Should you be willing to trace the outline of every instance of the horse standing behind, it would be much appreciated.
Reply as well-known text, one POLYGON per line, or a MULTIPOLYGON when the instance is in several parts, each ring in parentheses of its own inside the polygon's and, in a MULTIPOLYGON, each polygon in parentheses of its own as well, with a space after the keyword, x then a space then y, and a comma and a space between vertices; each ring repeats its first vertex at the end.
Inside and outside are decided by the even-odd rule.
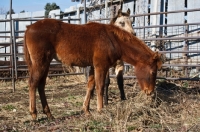
MULTIPOLYGON (((118 13, 114 18, 111 19, 110 24, 111 24, 115 25, 128 32, 136 36, 136 34, 134 30, 133 29, 130 18, 130 9, 128 8, 127 12, 122 12, 121 8, 120 10, 119 8, 118 13)), ((123 76, 124 64, 122 60, 116 60, 118 61, 114 64, 115 72, 117 80, 117 84, 120 91, 120 94, 121 100, 125 100, 126 98, 124 90, 123 76)), ((110 82, 109 71, 106 76, 105 85, 105 89, 104 102, 106 106, 108 103, 108 89, 110 82)), ((88 82, 94 82, 94 78, 89 78, 88 82)), ((94 70, 94 69, 92 66, 90 70, 94 70)), ((94 85, 90 85, 94 87, 93 88, 94 90, 95 83, 94 85)), ((93 91, 92 94, 93 96, 93 91)))
MULTIPOLYGON (((97 110, 101 111, 103 107, 103 98, 105 79, 107 73, 110 67, 118 60, 122 60, 135 66, 135 71, 137 78, 142 90, 147 94, 151 94, 154 89, 157 69, 160 68, 162 63, 160 59, 160 55, 156 52, 154 52, 146 46, 144 42, 131 34, 111 24, 90 23, 83 25, 78 25, 65 23, 54 19, 43 19, 27 27, 24 38, 24 47, 25 59, 28 66, 29 72, 29 104, 30 113, 33 120, 37 120, 36 99, 36 88, 38 90, 42 105, 43 111, 49 119, 53 118, 48 105, 44 89, 51 60, 56 59, 60 60, 63 64, 71 66, 78 66, 83 67, 90 66, 94 67, 94 72, 89 75, 95 78, 95 82, 97 94, 97 110)), ((89 114, 89 106, 92 88, 88 87, 85 99, 83 105, 84 114, 89 114)), ((95 84, 89 82, 87 86, 95 84)))

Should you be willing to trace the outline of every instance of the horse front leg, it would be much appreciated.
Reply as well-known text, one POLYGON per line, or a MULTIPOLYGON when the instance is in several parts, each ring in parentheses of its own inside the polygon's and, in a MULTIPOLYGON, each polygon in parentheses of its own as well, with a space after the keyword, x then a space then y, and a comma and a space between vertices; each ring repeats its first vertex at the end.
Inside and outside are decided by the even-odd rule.
POLYGON ((108 88, 110 83, 109 70, 106 75, 105 84, 105 90, 104 101, 105 105, 108 105, 108 88))
POLYGON ((86 115, 90 115, 89 108, 90 100, 94 90, 95 86, 94 70, 94 67, 91 67, 89 71, 88 83, 87 88, 86 94, 83 105, 83 110, 86 115))
POLYGON ((95 82, 96 86, 97 98, 97 111, 100 112, 101 112, 101 111, 103 107, 103 101, 104 89, 105 81, 106 73, 108 72, 108 68, 95 68, 95 82))
POLYGON ((121 100, 126 100, 126 98, 124 90, 124 84, 123 73, 124 65, 123 61, 119 60, 118 60, 115 67, 115 71, 117 80, 118 87, 120 91, 121 100))

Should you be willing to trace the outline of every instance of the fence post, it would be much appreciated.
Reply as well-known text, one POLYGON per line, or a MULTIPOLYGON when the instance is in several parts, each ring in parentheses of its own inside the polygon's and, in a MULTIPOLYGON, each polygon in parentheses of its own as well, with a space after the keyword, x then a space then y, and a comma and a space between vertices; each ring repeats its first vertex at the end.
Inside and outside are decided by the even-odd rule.
MULTIPOLYGON (((183 53, 184 64, 186 64, 187 66, 188 62, 188 53, 183 53)), ((188 41, 189 40, 185 39, 185 43, 183 49, 183 51, 188 51, 188 41)), ((183 67, 183 70, 185 77, 188 77, 188 68, 187 67, 183 67)), ((188 32, 189 28, 188 24, 186 24, 185 29, 185 37, 188 37, 188 32)))
POLYGON ((10 9, 9 13, 10 21, 10 52, 11 54, 10 59, 12 67, 11 69, 13 70, 11 70, 12 74, 12 78, 13 92, 15 92, 15 84, 14 69, 14 56, 13 51, 14 53, 13 49, 14 51, 13 47, 14 49, 13 40, 13 35, 12 37, 13 33, 12 30, 13 32, 12 19, 12 13, 11 15, 12 7, 12 0, 10 0, 10 9))
POLYGON ((14 57, 13 61, 14 59, 14 63, 13 67, 15 72, 14 71, 15 75, 15 79, 19 78, 18 77, 17 70, 17 55, 16 57, 17 50, 16 45, 15 32, 15 27, 14 22, 15 22, 12 18, 12 37, 13 51, 13 59, 14 57))
POLYGON ((70 19, 71 19, 69 15, 68 19, 68 23, 70 23, 70 19))

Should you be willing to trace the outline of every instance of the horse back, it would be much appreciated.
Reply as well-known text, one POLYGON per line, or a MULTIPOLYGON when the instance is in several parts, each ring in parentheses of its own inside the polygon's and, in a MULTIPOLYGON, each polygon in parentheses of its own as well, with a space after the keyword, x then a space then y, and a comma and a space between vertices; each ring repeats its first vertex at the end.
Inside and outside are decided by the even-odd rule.
POLYGON ((37 22, 27 27, 26 33, 25 34, 27 46, 31 54, 39 54, 37 53, 44 54, 51 59, 56 58, 63 63, 67 65, 76 66, 82 66, 82 67, 94 65, 103 65, 102 62, 106 62, 106 65, 110 65, 114 63, 117 59, 121 58, 117 52, 117 48, 119 48, 113 40, 114 40, 112 33, 107 31, 107 26, 104 24, 91 23, 83 25, 68 24, 57 20, 51 19, 45 19, 37 22))

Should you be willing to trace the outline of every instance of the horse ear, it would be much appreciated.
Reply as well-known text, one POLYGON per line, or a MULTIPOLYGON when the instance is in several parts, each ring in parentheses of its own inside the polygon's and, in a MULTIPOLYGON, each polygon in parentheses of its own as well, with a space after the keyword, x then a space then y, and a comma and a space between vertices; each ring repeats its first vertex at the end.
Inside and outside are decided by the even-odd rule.
POLYGON ((160 56, 158 52, 155 52, 153 56, 153 60, 155 60, 159 58, 160 56))
POLYGON ((157 62, 157 66, 158 70, 160 70, 162 66, 162 62, 160 58, 157 62))
POLYGON ((118 11, 118 16, 122 16, 122 10, 120 8, 118 11))
POLYGON ((127 14, 131 15, 130 14, 130 9, 128 7, 127 14))
POLYGON ((157 52, 155 52, 153 58, 153 60, 157 60, 157 68, 160 69, 161 69, 162 65, 161 54, 160 54, 157 52))

